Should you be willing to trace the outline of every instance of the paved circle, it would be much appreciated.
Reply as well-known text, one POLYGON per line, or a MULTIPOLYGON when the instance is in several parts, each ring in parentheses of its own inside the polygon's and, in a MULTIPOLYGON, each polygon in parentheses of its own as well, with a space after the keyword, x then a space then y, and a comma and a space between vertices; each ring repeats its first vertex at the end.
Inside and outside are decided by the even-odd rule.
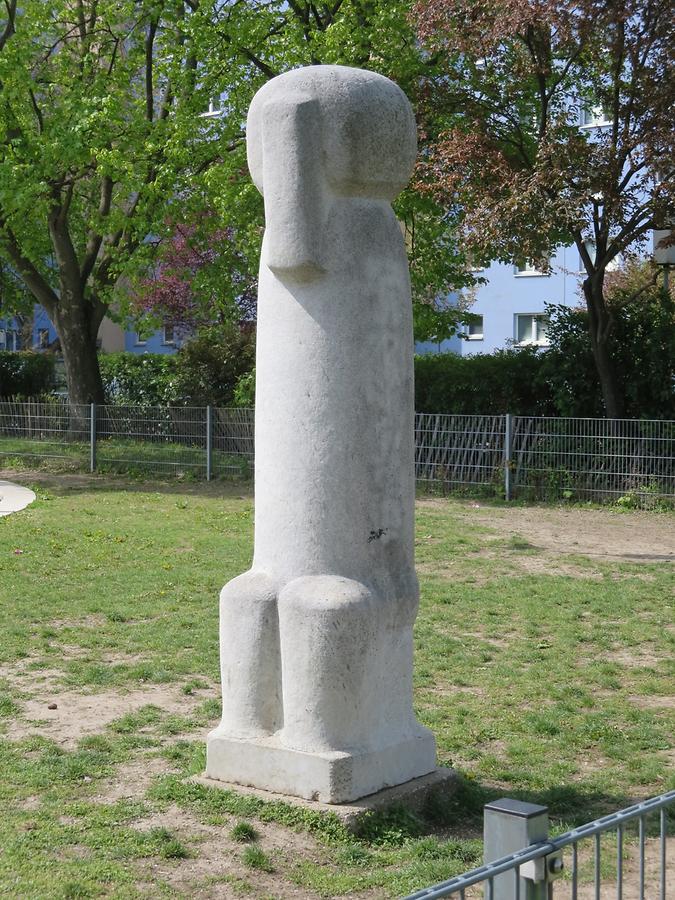
POLYGON ((32 503, 36 498, 35 492, 29 489, 4 480, 0 480, 0 516, 4 516, 22 509, 32 503))

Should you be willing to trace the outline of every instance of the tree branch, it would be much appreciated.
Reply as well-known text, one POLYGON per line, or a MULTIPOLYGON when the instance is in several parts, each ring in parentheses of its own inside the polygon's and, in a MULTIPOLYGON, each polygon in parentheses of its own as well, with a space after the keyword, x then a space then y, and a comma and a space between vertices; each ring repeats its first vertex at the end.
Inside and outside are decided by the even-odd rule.
POLYGON ((48 226, 61 278, 62 285, 67 286, 80 285, 80 270, 75 249, 69 231, 67 217, 74 190, 74 182, 71 181, 68 186, 65 198, 62 202, 55 190, 55 202, 48 216, 48 226))
POLYGON ((0 52, 1 52, 8 40, 15 32, 16 10, 17 4, 17 0, 4 0, 4 2, 8 17, 7 22, 0 36, 0 52))
MULTIPOLYGON (((91 229, 88 235, 86 247, 81 269, 80 282, 83 291, 92 272, 103 241, 103 235, 94 229, 91 229)), ((103 218, 107 216, 110 211, 114 184, 111 176, 104 176, 101 183, 99 208, 98 209, 99 216, 103 218)))
POLYGON ((29 258, 25 256, 14 233, 5 220, 0 217, 0 239, 5 245, 9 257, 35 298, 46 309, 51 318, 58 304, 58 297, 46 280, 29 258))
POLYGON ((153 122, 154 112, 153 64, 154 41, 158 25, 158 19, 155 17, 150 21, 145 41, 145 83, 146 105, 146 118, 149 122, 153 122))
POLYGON ((38 122, 38 127, 40 135, 44 132, 44 121, 42 113, 38 105, 33 89, 29 87, 29 93, 31 101, 31 104, 33 108, 38 122))

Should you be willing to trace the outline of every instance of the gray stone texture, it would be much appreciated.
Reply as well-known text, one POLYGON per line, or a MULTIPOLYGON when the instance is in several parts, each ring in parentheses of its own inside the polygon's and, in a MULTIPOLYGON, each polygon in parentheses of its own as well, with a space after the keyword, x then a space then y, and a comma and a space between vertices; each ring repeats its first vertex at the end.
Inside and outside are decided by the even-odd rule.
POLYGON ((252 569, 227 584, 221 594, 221 661, 224 701, 222 722, 208 737, 208 777, 332 803, 343 803, 429 773, 436 767, 433 735, 417 723, 412 708, 412 628, 418 606, 418 586, 414 569, 413 350, 410 286, 404 240, 390 203, 409 180, 416 153, 415 121, 409 103, 396 84, 374 73, 338 66, 314 66, 285 73, 266 84, 252 100, 247 129, 249 169, 264 198, 266 222, 260 269, 257 342, 255 551, 252 569))

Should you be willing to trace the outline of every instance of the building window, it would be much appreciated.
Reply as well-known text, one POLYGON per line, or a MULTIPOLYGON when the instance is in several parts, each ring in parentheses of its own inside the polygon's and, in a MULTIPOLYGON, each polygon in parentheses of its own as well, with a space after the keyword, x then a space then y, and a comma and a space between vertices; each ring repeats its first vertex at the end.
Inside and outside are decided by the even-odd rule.
MULTIPOLYGON (((618 254, 605 266, 605 271, 610 272, 620 270, 623 264, 623 258, 622 254, 618 254)), ((596 246, 594 240, 585 240, 584 246, 593 264, 595 264, 596 256, 596 246)), ((579 258, 579 274, 585 274, 585 266, 580 253, 579 258)))
POLYGON ((135 338, 135 345, 138 346, 145 346, 147 342, 147 341, 140 333, 136 333, 135 338))
POLYGON ((7 345, 7 334, 5 329, 0 329, 0 350, 5 350, 7 345))
POLYGON ((521 346, 533 345, 546 346, 549 344, 547 333, 548 320, 546 316, 541 314, 516 314, 516 343, 521 346))
POLYGON ((48 349, 49 345, 49 330, 45 328, 39 328, 37 331, 37 348, 41 350, 48 349))
POLYGON ((592 128, 604 126, 611 124, 608 116, 605 110, 600 105, 595 106, 585 107, 581 109, 580 118, 580 123, 582 127, 588 128, 592 128))
POLYGON ((175 344, 174 325, 165 325, 163 328, 163 344, 173 345, 175 344))
POLYGON ((473 321, 467 324, 465 334, 467 340, 483 340, 484 336, 483 329, 483 315, 475 315, 473 321))
POLYGON ((516 265, 514 274, 517 276, 542 276, 547 275, 538 266, 536 261, 532 259, 526 259, 516 265))

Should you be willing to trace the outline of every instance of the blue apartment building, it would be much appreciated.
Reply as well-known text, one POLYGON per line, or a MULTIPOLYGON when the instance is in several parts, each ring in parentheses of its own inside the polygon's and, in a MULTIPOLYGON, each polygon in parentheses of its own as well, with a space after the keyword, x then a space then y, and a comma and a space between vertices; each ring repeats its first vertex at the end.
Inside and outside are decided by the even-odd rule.
POLYGON ((542 273, 528 262, 521 266, 493 263, 487 268, 474 273, 485 282, 473 289, 475 299, 468 309, 476 318, 475 322, 461 329, 460 333, 440 343, 420 342, 416 343, 416 352, 421 354, 452 352, 462 356, 491 353, 496 350, 529 345, 545 348, 548 344, 546 329, 546 304, 573 306, 584 305, 580 290, 581 280, 579 254, 576 248, 560 248, 551 261, 551 273, 542 273))
MULTIPOLYGON (((142 334, 130 328, 125 329, 108 319, 104 319, 99 332, 99 347, 106 352, 125 351, 138 354, 145 353, 175 353, 185 340, 185 333, 168 325, 148 335, 142 334)), ((14 318, 0 318, 0 350, 47 350, 55 348, 58 341, 56 331, 45 310, 39 305, 35 303, 30 337, 27 341, 23 335, 20 323, 14 318)))

